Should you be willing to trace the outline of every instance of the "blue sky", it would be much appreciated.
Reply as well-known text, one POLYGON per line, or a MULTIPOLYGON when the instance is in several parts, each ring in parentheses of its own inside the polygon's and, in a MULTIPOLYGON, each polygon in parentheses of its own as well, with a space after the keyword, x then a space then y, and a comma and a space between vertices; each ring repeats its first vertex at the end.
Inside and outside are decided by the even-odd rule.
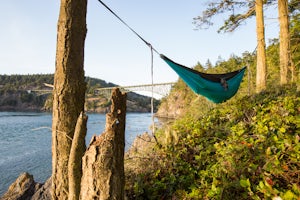
MULTIPOLYGON (((152 45, 156 50, 177 62, 192 68, 197 63, 205 64, 208 59, 214 64, 220 58, 227 60, 232 53, 239 56, 246 51, 252 52, 256 46, 255 19, 248 20, 246 24, 233 33, 220 34, 216 33, 217 25, 207 30, 194 30, 193 17, 199 16, 205 8, 205 0, 192 1, 186 0, 110 0, 104 2, 122 18, 129 25, 152 45)), ((0 36, 0 74, 37 74, 54 73, 55 69, 56 35, 60 1, 56 0, 3 0, 0 7, 0 23, 1 29, 0 36)), ((150 49, 135 35, 96 0, 88 0, 87 25, 88 29, 85 46, 85 75, 103 80, 125 86, 151 83, 151 59, 150 49)), ((178 77, 157 54, 154 54, 154 83, 177 81, 178 77)), ((277 8, 270 8, 266 13, 267 17, 272 19, 266 19, 266 42, 272 38, 278 37, 277 8)), ((218 16, 215 20, 216 24, 223 22, 223 16, 218 16)))

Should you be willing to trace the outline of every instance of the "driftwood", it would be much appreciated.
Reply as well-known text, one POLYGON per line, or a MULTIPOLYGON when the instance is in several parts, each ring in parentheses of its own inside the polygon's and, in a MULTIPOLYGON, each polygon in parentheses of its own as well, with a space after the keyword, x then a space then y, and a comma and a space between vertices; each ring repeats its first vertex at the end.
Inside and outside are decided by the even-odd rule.
POLYGON ((110 200, 120 200, 124 199, 124 187, 125 183, 124 170, 124 158, 125 136, 126 103, 126 94, 122 94, 117 88, 112 91, 112 100, 111 111, 106 116, 106 127, 104 132, 99 136, 94 136, 89 146, 82 159, 82 167, 83 175, 81 181, 81 186, 80 199, 89 200, 89 199, 110 200))

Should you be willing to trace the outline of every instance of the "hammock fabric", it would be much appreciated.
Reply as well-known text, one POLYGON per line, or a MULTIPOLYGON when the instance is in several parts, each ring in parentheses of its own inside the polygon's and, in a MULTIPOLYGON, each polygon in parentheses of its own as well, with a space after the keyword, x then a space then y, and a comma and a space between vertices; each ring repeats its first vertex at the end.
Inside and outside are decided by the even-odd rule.
POLYGON ((239 70, 223 74, 210 74, 202 73, 174 62, 172 60, 161 54, 160 56, 183 80, 195 93, 204 96, 211 101, 215 103, 221 103, 229 99, 235 95, 238 90, 244 74, 246 67, 239 70))

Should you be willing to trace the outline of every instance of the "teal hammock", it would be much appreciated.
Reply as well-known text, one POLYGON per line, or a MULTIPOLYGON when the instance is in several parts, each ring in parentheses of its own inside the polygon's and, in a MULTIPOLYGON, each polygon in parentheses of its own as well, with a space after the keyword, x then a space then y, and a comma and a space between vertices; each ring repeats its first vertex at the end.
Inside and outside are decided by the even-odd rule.
MULTIPOLYGON (((171 60, 164 55, 160 54, 160 56, 183 80, 195 93, 204 96, 211 101, 215 103, 220 103, 225 101, 229 99, 235 95, 238 90, 244 74, 246 67, 236 71, 223 74, 208 74, 197 71, 176 63, 171 60)), ((97 0, 106 8, 126 26, 138 37, 148 46, 151 48, 151 53, 154 51, 159 54, 152 46, 152 45, 143 38, 124 21, 114 12, 105 4, 101 0, 97 0)), ((153 64, 153 57, 152 62, 153 64)))
POLYGON ((234 96, 237 92, 239 88, 241 82, 243 78, 246 67, 239 70, 223 74, 210 74, 202 73, 174 62, 172 60, 161 54, 160 56, 179 76, 195 93, 204 96, 209 100, 215 103, 220 103, 224 102, 234 96))

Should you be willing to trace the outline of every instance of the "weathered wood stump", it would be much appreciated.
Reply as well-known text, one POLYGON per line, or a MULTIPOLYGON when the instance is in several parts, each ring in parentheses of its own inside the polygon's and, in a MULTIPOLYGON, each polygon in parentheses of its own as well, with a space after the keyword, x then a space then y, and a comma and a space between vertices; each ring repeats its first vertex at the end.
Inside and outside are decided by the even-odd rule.
POLYGON ((86 150, 85 138, 87 131, 87 123, 88 117, 82 111, 79 117, 78 117, 75 129, 71 147, 68 165, 68 169, 69 189, 69 193, 68 200, 78 200, 79 198, 80 192, 80 188, 82 173, 82 157, 84 154, 86 150))
POLYGON ((124 199, 124 187, 125 183, 124 170, 124 158, 125 136, 126 103, 126 94, 122 94, 117 88, 113 90, 111 100, 112 101, 111 110, 106 116, 106 127, 104 132, 99 136, 95 136, 93 137, 89 146, 82 159, 82 167, 83 175, 81 181, 81 186, 80 199, 88 200, 92 199, 107 200, 120 200, 124 199))

